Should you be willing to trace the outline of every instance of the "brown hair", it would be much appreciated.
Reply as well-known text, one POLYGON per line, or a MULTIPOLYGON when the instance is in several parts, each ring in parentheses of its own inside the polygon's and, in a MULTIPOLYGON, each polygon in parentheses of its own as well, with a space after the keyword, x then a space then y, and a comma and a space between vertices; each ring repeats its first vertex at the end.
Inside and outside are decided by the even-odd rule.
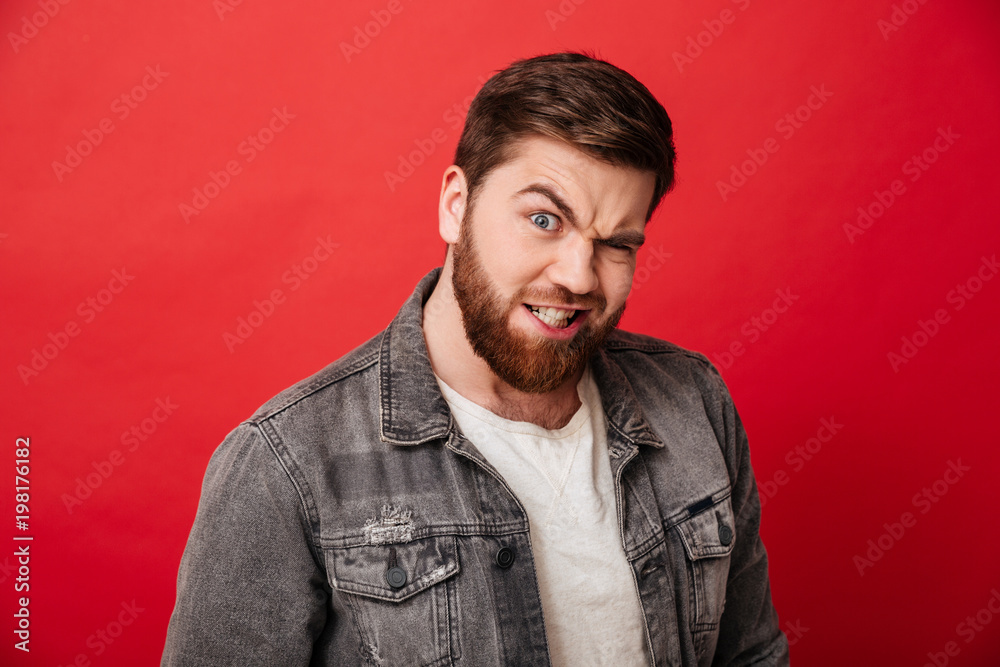
POLYGON ((656 182, 647 220, 674 183, 675 152, 670 119, 663 107, 642 83, 626 72, 606 62, 581 53, 557 53, 518 61, 491 77, 475 97, 469 109, 453 162, 464 171, 468 183, 470 207, 480 186, 490 172, 512 158, 516 141, 533 133, 566 141, 595 158, 611 164, 655 173, 656 182))

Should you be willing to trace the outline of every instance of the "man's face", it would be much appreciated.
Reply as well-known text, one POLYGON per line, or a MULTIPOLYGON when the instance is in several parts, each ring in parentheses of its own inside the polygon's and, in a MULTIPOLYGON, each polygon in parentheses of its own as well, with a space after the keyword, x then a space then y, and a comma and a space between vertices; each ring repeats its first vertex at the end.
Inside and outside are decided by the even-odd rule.
POLYGON ((653 196, 655 178, 652 173, 613 166, 595 159, 564 142, 540 136, 520 140, 514 158, 494 170, 484 180, 472 206, 466 206, 459 237, 453 248, 453 285, 467 337, 477 355, 483 358, 498 377, 520 391, 532 393, 550 392, 578 372, 620 320, 631 285, 637 250, 644 240, 645 216, 653 196))

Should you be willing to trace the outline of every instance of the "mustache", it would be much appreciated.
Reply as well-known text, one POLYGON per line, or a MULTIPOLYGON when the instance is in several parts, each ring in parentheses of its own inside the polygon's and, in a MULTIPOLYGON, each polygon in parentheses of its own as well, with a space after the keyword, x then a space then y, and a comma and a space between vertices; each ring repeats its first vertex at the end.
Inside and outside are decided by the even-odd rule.
POLYGON ((603 311, 607 305, 607 299, 601 294, 576 294, 561 286, 555 286, 549 289, 535 288, 523 288, 516 293, 511 300, 516 303, 530 303, 537 302, 555 306, 562 305, 575 305, 588 310, 603 311))

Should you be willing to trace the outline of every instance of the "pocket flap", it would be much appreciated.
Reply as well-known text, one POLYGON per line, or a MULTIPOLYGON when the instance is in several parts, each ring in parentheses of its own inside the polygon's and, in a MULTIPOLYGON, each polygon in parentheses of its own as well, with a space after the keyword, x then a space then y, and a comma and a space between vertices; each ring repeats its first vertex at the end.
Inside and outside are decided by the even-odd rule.
MULTIPOLYGON (((341 591, 394 602, 402 601, 456 574, 460 570, 457 552, 457 545, 455 536, 438 536, 399 544, 365 545, 325 549, 325 556, 334 587, 341 591), (397 587, 390 585, 387 575, 391 567, 400 568, 406 577, 401 586, 397 587)), ((396 582, 400 582, 399 573, 395 572, 396 582)))
MULTIPOLYGON (((688 557, 693 560, 727 555, 732 551, 736 540, 734 519, 729 495, 720 501, 705 507, 689 518, 677 524, 688 557)), ((703 500, 695 506, 706 505, 703 500)))

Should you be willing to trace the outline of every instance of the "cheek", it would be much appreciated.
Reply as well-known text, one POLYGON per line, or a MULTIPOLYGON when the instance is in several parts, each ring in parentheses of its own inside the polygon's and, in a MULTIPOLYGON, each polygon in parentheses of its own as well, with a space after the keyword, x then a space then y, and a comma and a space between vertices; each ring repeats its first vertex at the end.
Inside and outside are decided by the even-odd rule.
POLYGON ((490 248, 484 252, 489 255, 484 261, 499 283, 503 283, 506 287, 517 288, 536 280, 543 273, 548 261, 545 253, 540 251, 535 242, 518 234, 509 234, 490 239, 490 248))
POLYGON ((532 255, 515 240, 507 238, 486 241, 479 249, 479 258, 492 286, 503 299, 511 299, 539 276, 539 267, 532 260, 532 255))
POLYGON ((624 303, 631 289, 635 265, 634 260, 626 261, 610 261, 603 263, 600 272, 600 280, 604 295, 607 300, 609 310, 615 310, 624 303))

